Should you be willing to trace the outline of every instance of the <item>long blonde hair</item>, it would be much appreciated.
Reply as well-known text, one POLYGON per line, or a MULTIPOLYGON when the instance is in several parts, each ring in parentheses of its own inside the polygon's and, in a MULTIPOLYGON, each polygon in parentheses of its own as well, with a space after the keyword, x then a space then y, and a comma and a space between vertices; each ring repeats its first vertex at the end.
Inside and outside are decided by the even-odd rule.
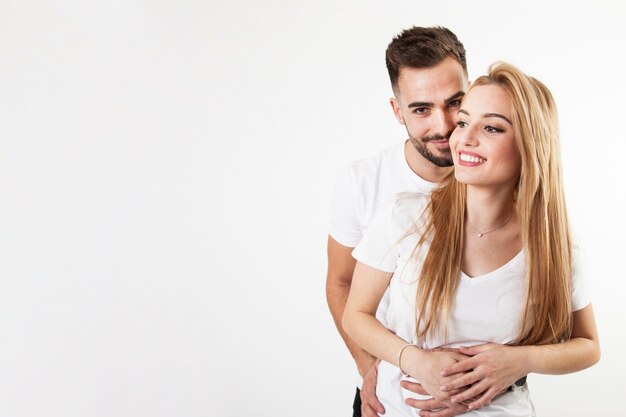
MULTIPOLYGON (((507 63, 497 62, 490 66, 488 74, 477 79, 470 88, 482 85, 498 85, 506 91, 512 103, 512 120, 517 144, 521 157, 521 170, 516 190, 516 209, 520 224, 523 249, 525 253, 528 283, 523 316, 516 344, 538 344, 555 343, 568 339, 571 334, 571 270, 572 246, 561 176, 558 119, 554 98, 544 84, 507 63)), ((466 186, 458 182, 451 173, 433 193, 429 208, 425 231, 417 244, 417 252, 428 238, 430 245, 418 279, 416 301, 417 336, 424 336, 430 331, 439 331, 442 325, 447 325, 459 278, 463 250, 466 190, 466 186)))

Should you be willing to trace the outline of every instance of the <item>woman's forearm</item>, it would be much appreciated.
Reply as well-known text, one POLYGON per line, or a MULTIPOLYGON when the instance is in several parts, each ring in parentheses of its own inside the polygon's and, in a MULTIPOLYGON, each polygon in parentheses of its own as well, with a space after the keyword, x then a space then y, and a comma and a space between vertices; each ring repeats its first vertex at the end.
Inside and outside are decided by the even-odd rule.
POLYGON ((342 324, 344 330, 353 341, 357 343, 360 347, 377 358, 396 365, 398 360, 397 356, 400 349, 408 343, 394 334, 382 325, 375 317, 376 311, 382 297, 389 285, 393 273, 381 271, 357 261, 347 302, 343 313, 342 324))
POLYGON ((398 353, 407 342, 394 334, 384 327, 374 316, 369 313, 346 310, 344 313, 342 325, 347 334, 362 348, 377 358, 398 366, 398 353))
POLYGON ((405 373, 418 380, 427 392, 447 407, 451 407, 459 412, 468 410, 464 405, 452 404, 450 400, 450 393, 442 392, 440 387, 450 379, 441 376, 442 369, 466 358, 466 356, 454 351, 426 351, 415 346, 410 346, 403 350, 407 342, 389 331, 371 314, 347 311, 344 315, 343 326, 346 331, 361 347, 377 357, 398 367, 405 373), (399 355, 402 350, 401 365, 399 355))
POLYGON ((528 346, 524 347, 527 355, 527 364, 529 371, 542 374, 565 374, 579 371, 591 366, 598 362, 600 358, 600 348, 593 310, 591 304, 586 307, 573 313, 573 327, 571 340, 558 344, 528 346))
POLYGON ((526 350, 526 360, 528 372, 532 372, 542 374, 550 374, 554 375, 571 373, 579 371, 589 367, 597 363, 600 357, 600 350, 597 341, 591 340, 586 338, 578 337, 559 344, 526 346, 522 348, 526 350))

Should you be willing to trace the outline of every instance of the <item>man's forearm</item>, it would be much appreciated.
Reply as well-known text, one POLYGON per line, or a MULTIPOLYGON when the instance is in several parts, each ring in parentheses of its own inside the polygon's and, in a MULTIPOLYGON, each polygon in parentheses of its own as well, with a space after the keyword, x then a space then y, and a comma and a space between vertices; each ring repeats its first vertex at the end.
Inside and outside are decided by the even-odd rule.
POLYGON ((367 352, 359 347, 344 331, 341 323, 347 300, 350 288, 350 286, 346 284, 335 283, 331 278, 327 282, 326 290, 327 302, 337 329, 354 360, 361 376, 364 376, 365 372, 375 363, 375 358, 367 352))

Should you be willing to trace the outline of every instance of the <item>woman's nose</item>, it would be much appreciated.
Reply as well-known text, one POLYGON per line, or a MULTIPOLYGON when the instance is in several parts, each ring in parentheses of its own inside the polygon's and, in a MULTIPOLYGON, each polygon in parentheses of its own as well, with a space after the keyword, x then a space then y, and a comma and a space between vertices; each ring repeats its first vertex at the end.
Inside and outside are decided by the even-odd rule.
POLYGON ((475 129, 470 125, 463 128, 458 129, 454 132, 459 134, 458 139, 460 143, 469 146, 475 146, 477 142, 475 129))

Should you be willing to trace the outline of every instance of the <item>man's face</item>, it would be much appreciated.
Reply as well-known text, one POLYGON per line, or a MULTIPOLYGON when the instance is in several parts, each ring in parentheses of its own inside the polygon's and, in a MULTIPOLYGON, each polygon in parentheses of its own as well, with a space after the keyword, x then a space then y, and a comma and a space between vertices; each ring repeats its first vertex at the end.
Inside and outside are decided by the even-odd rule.
POLYGON ((461 101, 468 84, 467 79, 460 64, 452 58, 447 58, 434 67, 417 69, 408 67, 402 67, 399 74, 396 91, 396 98, 391 100, 392 107, 399 122, 406 127, 411 143, 422 157, 438 167, 452 166, 452 158, 448 142, 451 134, 456 126, 456 120, 461 101))

